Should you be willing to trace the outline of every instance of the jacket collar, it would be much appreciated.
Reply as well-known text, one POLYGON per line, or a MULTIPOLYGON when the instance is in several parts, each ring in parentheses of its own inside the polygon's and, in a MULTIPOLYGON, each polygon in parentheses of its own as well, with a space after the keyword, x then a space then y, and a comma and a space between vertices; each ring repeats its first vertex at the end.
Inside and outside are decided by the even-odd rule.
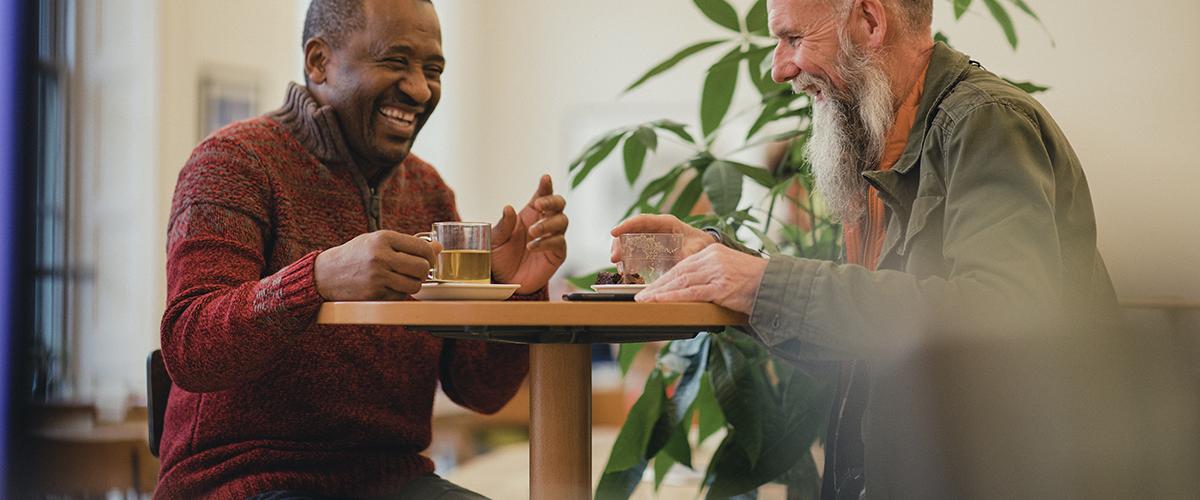
POLYGON ((969 57, 940 42, 936 42, 934 47, 929 66, 925 76, 925 88, 919 102, 917 115, 918 119, 910 132, 904 151, 892 169, 863 172, 863 176, 880 191, 885 201, 894 204, 899 186, 900 177, 906 174, 916 166, 921 156, 924 140, 931 124, 936 115, 936 110, 941 103, 965 76, 970 65, 969 57))
POLYGON ((934 48, 930 64, 925 77, 926 87, 921 99, 917 114, 919 118, 910 134, 904 151, 894 168, 899 174, 906 174, 916 163, 920 156, 925 136, 935 116, 934 111, 962 79, 965 75, 970 63, 968 56, 957 51, 942 42, 936 42, 934 48))

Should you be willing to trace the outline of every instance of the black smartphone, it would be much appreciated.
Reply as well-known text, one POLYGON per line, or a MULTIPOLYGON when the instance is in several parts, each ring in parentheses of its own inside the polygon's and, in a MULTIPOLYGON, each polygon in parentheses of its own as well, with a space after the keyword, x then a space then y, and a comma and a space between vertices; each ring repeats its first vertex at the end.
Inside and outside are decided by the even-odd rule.
POLYGON ((618 294, 608 293, 586 292, 576 292, 563 295, 563 300, 568 301, 614 301, 631 302, 635 300, 635 294, 618 294))

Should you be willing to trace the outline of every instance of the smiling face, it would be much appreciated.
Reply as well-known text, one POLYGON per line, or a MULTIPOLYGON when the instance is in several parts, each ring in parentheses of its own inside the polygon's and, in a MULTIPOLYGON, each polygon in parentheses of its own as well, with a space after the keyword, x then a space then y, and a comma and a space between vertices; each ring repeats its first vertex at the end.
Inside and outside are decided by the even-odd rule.
MULTIPOLYGON (((879 168, 887 135, 895 116, 890 80, 875 50, 871 50, 866 36, 858 36, 862 41, 855 41, 855 30, 847 27, 870 25, 862 21, 866 15, 854 10, 840 12, 830 0, 770 0, 769 5, 769 25, 772 33, 778 40, 773 66, 773 77, 778 83, 790 82, 795 90, 813 97, 813 119, 810 136, 806 146, 806 156, 812 166, 817 188, 835 218, 848 222, 857 221, 865 211, 867 187, 861 173, 879 168)), ((852 7, 861 4, 854 0, 852 7)))
POLYGON ((431 2, 420 0, 363 0, 364 27, 346 34, 343 41, 334 47, 321 40, 310 40, 306 46, 306 68, 309 78, 309 88, 320 104, 331 106, 336 113, 349 149, 357 164, 370 174, 383 171, 403 161, 410 152, 416 136, 440 101, 441 77, 445 64, 441 46, 440 24, 431 2))
MULTIPOLYGON (((791 82, 801 75, 822 80, 837 88, 844 88, 845 83, 837 70, 837 65, 841 42, 840 32, 845 18, 830 0, 769 0, 768 5, 769 29, 778 42, 773 56, 772 78, 778 83, 791 82)), ((803 91, 818 100, 825 98, 817 88, 801 88, 797 91, 803 91)))

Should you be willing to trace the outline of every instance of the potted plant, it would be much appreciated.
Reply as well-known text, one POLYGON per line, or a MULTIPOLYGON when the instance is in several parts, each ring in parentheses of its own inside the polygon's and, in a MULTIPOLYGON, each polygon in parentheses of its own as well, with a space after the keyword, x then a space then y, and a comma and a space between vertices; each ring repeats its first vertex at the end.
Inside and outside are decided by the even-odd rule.
MULTIPOLYGON (((841 227, 825 213, 803 153, 812 118, 809 98, 771 80, 770 65, 774 42, 768 34, 766 0, 757 0, 743 16, 725 0, 692 0, 703 15, 728 32, 726 37, 693 43, 652 68, 625 89, 627 93, 691 57, 719 50, 723 51, 705 73, 700 100, 698 130, 667 118, 612 130, 591 143, 569 166, 573 190, 620 148, 625 176, 631 188, 640 183, 647 155, 655 153, 661 140, 676 141, 691 150, 690 157, 645 183, 624 216, 640 213, 670 213, 693 225, 718 227, 730 238, 770 253, 835 261, 841 253, 841 227), (766 145, 775 145, 778 160, 764 166, 735 161, 729 156, 766 145), (745 72, 760 98, 753 105, 730 113, 741 72, 745 72), (735 147, 718 151, 717 137, 735 132, 729 125, 745 115, 755 117, 735 147), (760 200, 743 199, 745 182, 758 184, 767 192, 760 200), (704 196, 712 209, 694 213, 704 196)), ((728 329, 666 344, 657 354, 657 363, 619 433, 596 491, 596 498, 627 498, 652 466, 656 490, 674 463, 693 468, 692 450, 712 436, 726 431, 707 467, 701 487, 709 499, 753 495, 758 487, 771 481, 787 484, 790 498, 817 498, 821 478, 809 446, 822 440, 833 389, 806 372, 774 356, 739 330, 728 329)), ((998 0, 981 0, 1015 51, 1018 39, 1008 9, 998 0)), ((624 374, 642 344, 621 344, 618 360, 624 374)), ((951 0, 957 20, 971 7, 973 0, 951 0)), ((1023 0, 1002 0, 1036 20, 1037 16, 1023 0)), ((595 274, 570 279, 577 287, 586 288, 595 280, 595 274)), ((1027 82, 1010 82, 1031 93, 1047 89, 1027 82)), ((948 41, 939 31, 936 40, 948 41)))

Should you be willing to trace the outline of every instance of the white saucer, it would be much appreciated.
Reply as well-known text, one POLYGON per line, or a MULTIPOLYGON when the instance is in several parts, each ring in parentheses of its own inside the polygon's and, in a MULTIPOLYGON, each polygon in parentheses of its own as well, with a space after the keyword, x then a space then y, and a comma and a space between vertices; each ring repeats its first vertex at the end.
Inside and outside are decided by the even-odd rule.
POLYGON ((646 284, 611 284, 609 285, 593 285, 592 287, 596 292, 613 294, 630 295, 636 294, 645 288, 646 284))
POLYGON ((441 283, 427 282, 422 284, 421 291, 411 296, 415 299, 426 301, 501 301, 509 299, 520 286, 516 284, 489 284, 467 283, 441 283))

